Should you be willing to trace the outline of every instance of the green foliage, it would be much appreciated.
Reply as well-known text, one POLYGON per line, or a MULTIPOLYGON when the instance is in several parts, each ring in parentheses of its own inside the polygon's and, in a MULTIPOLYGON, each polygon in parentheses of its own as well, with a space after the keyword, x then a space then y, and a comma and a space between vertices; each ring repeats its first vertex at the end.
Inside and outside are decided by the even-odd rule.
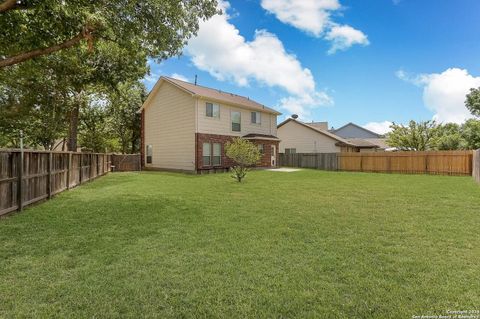
POLYGON ((480 120, 470 119, 465 122, 462 127, 462 136, 465 141, 465 148, 470 149, 480 149, 480 120))
POLYGON ((233 160, 237 164, 232 168, 233 172, 232 178, 233 176, 239 183, 246 175, 249 167, 256 164, 260 160, 261 156, 260 152, 257 146, 249 141, 245 139, 240 138, 236 138, 231 141, 226 143, 225 148, 226 152, 226 156, 233 160))
POLYGON ((456 150, 463 149, 467 146, 462 134, 461 126, 457 124, 453 123, 446 123, 448 124, 438 125, 435 129, 435 140, 433 144, 433 148, 437 150, 456 150))
POLYGON ((410 121, 408 126, 393 124, 391 125, 392 131, 387 136, 387 144, 392 147, 395 147, 401 150, 408 151, 424 151, 429 150, 435 147, 436 127, 436 123, 433 121, 420 122, 410 121))
POLYGON ((108 114, 105 104, 107 103, 103 96, 93 95, 89 97, 88 105, 81 110, 80 131, 79 137, 80 139, 80 144, 82 147, 82 151, 99 152, 103 152, 112 151, 111 146, 109 142, 112 136, 112 132, 108 114))
MULTIPOLYGON (((64 138, 68 131, 71 150, 75 150, 79 121, 76 115, 85 116, 93 111, 86 109, 85 95, 93 94, 105 94, 118 101, 115 95, 121 83, 136 83, 148 73, 147 59, 161 60, 180 53, 187 40, 197 32, 199 20, 210 18, 216 11, 216 0, 155 0, 144 2, 125 0, 100 1, 80 0, 76 1, 38 0, 24 1, 16 1, 13 8, 0 14, 0 60, 21 55, 31 50, 48 48, 65 42, 81 34, 88 34, 87 41, 80 41, 69 49, 29 59, 22 63, 0 69, 0 142, 4 146, 16 146, 19 129, 24 129, 30 147, 42 146, 48 149, 57 138, 64 138)), ((134 100, 118 104, 121 109, 117 113, 115 103, 108 108, 115 120, 112 125, 116 127, 120 137, 121 151, 134 151, 138 149, 138 123, 136 114, 127 122, 125 108, 133 109, 139 99, 128 92, 127 97, 134 100), (130 133, 130 147, 126 147, 126 137, 130 133), (118 129, 123 123, 126 127, 125 132, 118 129)), ((102 148, 100 139, 109 140, 109 135, 95 141, 84 132, 81 140, 88 143, 88 148, 102 148)), ((91 117, 83 122, 82 129, 91 128, 91 117)))
POLYGON ((392 132, 387 135, 387 142, 389 146, 396 147, 401 150, 412 150, 416 151, 433 150, 447 150, 476 149, 480 149, 480 120, 470 119, 461 125, 450 123, 442 124, 438 125, 434 122, 427 121, 418 123, 411 121, 407 127, 400 125, 392 124, 392 132))
POLYGON ((6 11, 0 20, 0 57, 7 57, 13 56, 36 49, 47 48, 64 42, 80 34, 87 32, 89 45, 96 49, 99 45, 107 43, 117 50, 123 50, 129 53, 140 52, 142 57, 141 61, 129 61, 133 63, 141 62, 144 66, 146 56, 158 59, 163 59, 180 53, 187 40, 197 32, 200 20, 209 18, 216 13, 216 0, 157 0, 143 1, 121 0, 98 1, 84 0, 69 1, 47 0, 20 1, 22 9, 6 11))
POLYGON ((476 116, 480 116, 480 88, 476 89, 472 88, 466 98, 465 102, 466 106, 472 114, 476 116))
POLYGON ((140 115, 138 111, 140 107, 146 99, 147 95, 145 86, 140 82, 135 82, 133 83, 123 83, 118 85, 117 89, 110 94, 110 99, 109 112, 111 115, 111 123, 114 134, 118 139, 120 144, 120 149, 122 153, 136 153, 140 151, 140 126, 141 124, 140 115))
POLYGON ((63 80, 50 70, 42 68, 27 68, 14 67, 0 73, 0 131, 4 137, 0 143, 0 147, 18 147, 19 130, 23 130, 25 134, 25 146, 30 147, 40 146, 49 150, 54 144, 56 140, 66 135, 66 120, 68 105, 68 93, 63 86, 63 80))

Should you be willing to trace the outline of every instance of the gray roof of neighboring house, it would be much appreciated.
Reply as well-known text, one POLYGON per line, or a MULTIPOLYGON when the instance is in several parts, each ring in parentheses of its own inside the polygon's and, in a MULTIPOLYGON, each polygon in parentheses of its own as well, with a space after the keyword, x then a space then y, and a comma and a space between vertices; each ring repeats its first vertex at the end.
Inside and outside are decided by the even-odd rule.
POLYGON ((379 138, 370 139, 366 138, 365 139, 359 138, 352 138, 346 139, 336 135, 330 131, 323 130, 311 125, 292 118, 290 118, 282 122, 276 127, 279 128, 287 123, 292 121, 296 123, 311 129, 319 133, 327 136, 337 141, 337 145, 343 145, 356 147, 361 148, 379 148, 383 149, 387 148, 385 141, 385 139, 379 138))
POLYGON ((380 138, 383 136, 382 135, 374 132, 354 123, 350 122, 337 129, 330 130, 331 133, 337 134, 345 138, 380 138))
MULTIPOLYGON (((250 99, 250 98, 219 90, 202 86, 172 78, 168 77, 162 76, 159 80, 155 86, 159 85, 163 81, 165 81, 176 86, 185 91, 186 91, 194 96, 200 97, 209 100, 231 104, 242 107, 256 111, 260 111, 276 115, 280 115, 281 113, 273 109, 263 105, 255 101, 250 99)), ((152 92, 156 89, 154 88, 152 92)))
POLYGON ((314 127, 320 129, 329 131, 328 130, 328 122, 312 122, 308 123, 305 124, 307 124, 314 127))

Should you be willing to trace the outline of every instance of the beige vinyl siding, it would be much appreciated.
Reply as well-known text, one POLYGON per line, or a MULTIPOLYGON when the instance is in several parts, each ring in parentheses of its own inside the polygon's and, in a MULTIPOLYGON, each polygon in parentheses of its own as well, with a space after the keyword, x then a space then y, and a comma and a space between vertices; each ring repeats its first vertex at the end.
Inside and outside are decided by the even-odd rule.
POLYGON ((340 147, 336 146, 337 141, 327 136, 306 127, 293 121, 291 121, 278 128, 277 136, 281 141, 279 147, 281 153, 285 153, 285 148, 295 148, 297 153, 331 153, 340 152, 340 147))
POLYGON ((153 155, 152 164, 146 164, 146 167, 193 171, 195 167, 195 101, 192 96, 171 84, 165 81, 159 88, 157 92, 152 92, 152 99, 145 109, 145 145, 153 145, 153 155))
POLYGON ((198 116, 197 129, 198 133, 223 135, 240 136, 253 133, 271 135, 276 136, 277 129, 276 116, 268 113, 261 112, 261 124, 251 124, 251 110, 240 108, 235 106, 214 102, 212 103, 220 105, 220 117, 218 118, 206 117, 206 102, 213 102, 209 100, 197 99, 198 116), (231 111, 236 111, 241 112, 241 132, 235 132, 231 130, 231 111))

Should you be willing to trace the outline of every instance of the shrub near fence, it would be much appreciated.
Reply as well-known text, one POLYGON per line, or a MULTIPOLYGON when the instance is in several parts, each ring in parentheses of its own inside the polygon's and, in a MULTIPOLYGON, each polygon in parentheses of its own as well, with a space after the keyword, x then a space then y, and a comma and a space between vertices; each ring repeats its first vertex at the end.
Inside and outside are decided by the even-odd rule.
POLYGON ((306 168, 313 168, 325 170, 332 170, 369 172, 420 174, 464 175, 472 175, 472 163, 473 151, 443 151, 441 152, 384 152, 362 153, 344 153, 310 154, 303 153, 293 154, 280 154, 280 166, 286 166, 306 168))
POLYGON ((108 173, 111 166, 111 154, 80 153, 64 152, 34 151, 26 150, 23 154, 18 150, 0 150, 0 216, 15 210, 19 210, 28 205, 49 198, 58 193, 108 173))

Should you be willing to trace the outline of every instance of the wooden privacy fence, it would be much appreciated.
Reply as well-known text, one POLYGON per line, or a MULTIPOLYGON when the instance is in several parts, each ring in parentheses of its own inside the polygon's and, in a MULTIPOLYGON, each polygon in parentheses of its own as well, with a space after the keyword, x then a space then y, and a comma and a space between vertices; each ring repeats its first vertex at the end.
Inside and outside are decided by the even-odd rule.
POLYGON ((49 198, 58 193, 108 173, 111 166, 111 154, 61 152, 37 151, 25 150, 23 154, 18 150, 0 150, 0 216, 15 210, 20 210, 24 207, 35 202, 49 198))
POLYGON ((472 175, 472 165, 473 151, 440 151, 436 152, 385 152, 363 153, 340 153, 318 154, 308 154, 304 153, 284 155, 286 154, 280 154, 280 166, 287 166, 328 170, 393 173, 418 174, 466 175, 472 175))
POLYGON ((113 170, 117 172, 130 171, 140 171, 141 169, 141 158, 140 154, 112 154, 112 160, 113 170))
POLYGON ((340 169, 346 171, 376 172, 389 173, 420 174, 462 175, 472 175, 472 161, 473 151, 436 151, 434 152, 387 152, 365 153, 339 153, 339 158, 338 160, 340 169))
POLYGON ((476 181, 480 183, 480 149, 478 150, 476 150, 473 155, 473 171, 472 175, 476 181))
POLYGON ((338 170, 338 157, 337 153, 304 153, 288 154, 280 153, 279 160, 279 165, 282 166, 292 167, 311 168, 323 170, 338 170))

